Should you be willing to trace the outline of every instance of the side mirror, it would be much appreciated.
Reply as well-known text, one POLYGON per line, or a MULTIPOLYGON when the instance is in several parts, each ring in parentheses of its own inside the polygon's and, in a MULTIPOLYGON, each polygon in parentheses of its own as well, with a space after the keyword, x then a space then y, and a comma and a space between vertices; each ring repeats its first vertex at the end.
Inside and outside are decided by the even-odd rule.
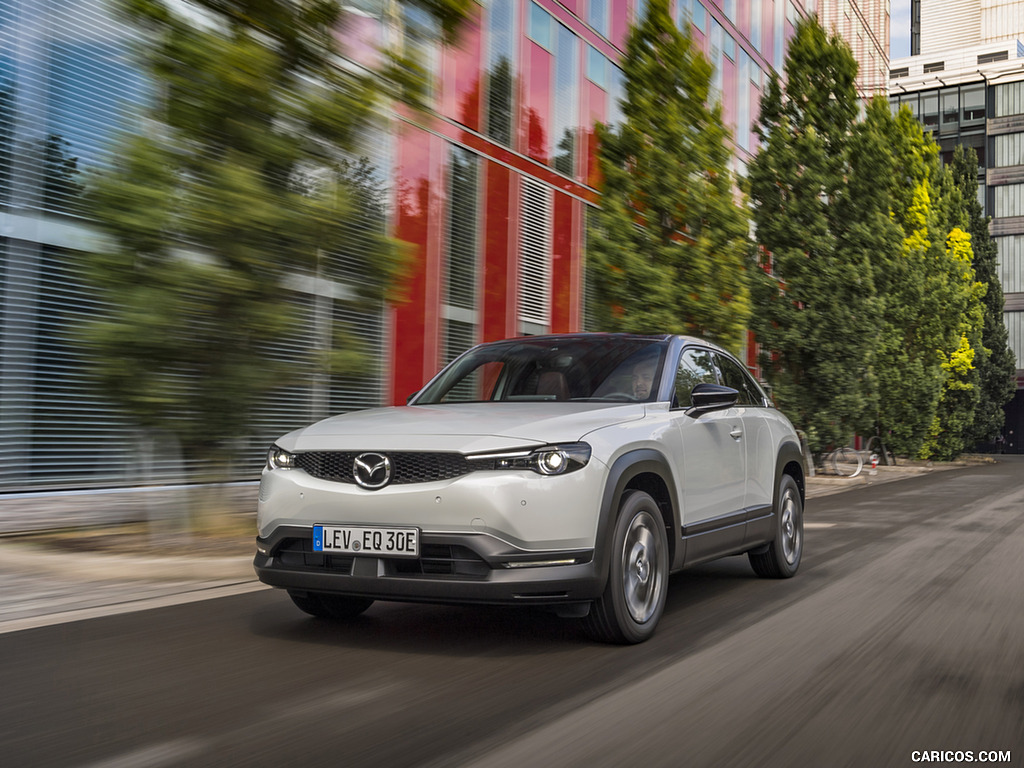
POLYGON ((694 387, 691 393, 691 407, 685 411, 686 415, 696 418, 705 413, 729 408, 737 404, 739 395, 738 391, 732 388, 720 385, 707 383, 700 383, 694 387))
POLYGON ((406 404, 408 405, 411 401, 414 398, 419 394, 419 390, 408 395, 406 399, 406 404))

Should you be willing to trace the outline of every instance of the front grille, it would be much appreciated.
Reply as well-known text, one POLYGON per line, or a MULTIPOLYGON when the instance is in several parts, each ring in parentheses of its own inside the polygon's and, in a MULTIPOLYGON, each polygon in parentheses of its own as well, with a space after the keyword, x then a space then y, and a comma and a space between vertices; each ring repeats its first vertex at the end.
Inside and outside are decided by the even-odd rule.
POLYGON ((313 551, 311 539, 290 538, 283 540, 273 554, 280 565, 292 568, 307 568, 315 570, 323 570, 346 575, 351 575, 354 557, 350 555, 331 554, 313 551))
MULTIPOLYGON (((399 452, 384 453, 392 462, 393 472, 391 484, 409 484, 454 479, 481 467, 479 462, 472 464, 461 454, 453 453, 399 452)), ((354 484, 353 467, 355 459, 364 452, 341 452, 320 451, 295 454, 295 465, 317 479, 354 484)))
POLYGON ((469 548, 457 545, 423 544, 421 548, 420 559, 409 559, 391 558, 386 563, 390 574, 405 576, 455 576, 475 578, 484 578, 490 573, 490 565, 469 548))

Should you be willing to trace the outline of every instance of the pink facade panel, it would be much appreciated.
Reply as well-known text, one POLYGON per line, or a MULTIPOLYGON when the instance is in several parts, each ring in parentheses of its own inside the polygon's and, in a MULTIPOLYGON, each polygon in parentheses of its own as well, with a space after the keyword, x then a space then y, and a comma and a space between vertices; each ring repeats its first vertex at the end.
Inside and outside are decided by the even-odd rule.
POLYGON ((609 0, 611 5, 611 11, 612 15, 611 24, 611 43, 621 50, 624 50, 628 34, 631 21, 631 7, 632 3, 628 0, 609 0))

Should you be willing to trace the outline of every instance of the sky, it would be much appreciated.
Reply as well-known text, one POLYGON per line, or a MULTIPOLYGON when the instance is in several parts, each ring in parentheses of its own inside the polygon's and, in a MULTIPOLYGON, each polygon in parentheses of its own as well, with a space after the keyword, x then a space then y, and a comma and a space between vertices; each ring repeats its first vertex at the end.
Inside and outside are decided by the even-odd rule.
POLYGON ((910 0, 891 0, 890 13, 890 60, 910 55, 910 0))

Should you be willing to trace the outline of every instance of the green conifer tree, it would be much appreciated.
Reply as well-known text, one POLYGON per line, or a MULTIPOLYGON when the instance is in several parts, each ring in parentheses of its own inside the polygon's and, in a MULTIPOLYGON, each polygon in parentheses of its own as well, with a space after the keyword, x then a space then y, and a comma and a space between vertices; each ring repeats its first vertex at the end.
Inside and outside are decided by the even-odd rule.
POLYGON ((666 0, 651 0, 641 24, 631 31, 623 61, 626 97, 622 106, 624 121, 620 126, 600 127, 600 165, 604 181, 602 200, 589 235, 589 268, 598 299, 597 323, 604 330, 646 332, 682 332, 710 338, 736 351, 742 347, 750 309, 746 259, 749 247, 747 217, 728 166, 730 151, 719 102, 710 107, 712 67, 686 34, 674 25, 666 0))
POLYGON ((870 376, 874 343, 871 320, 875 293, 871 260, 871 219, 859 225, 849 218, 854 205, 847 182, 850 171, 850 143, 858 106, 854 83, 858 67, 848 46, 837 37, 828 35, 814 18, 799 22, 785 61, 786 87, 774 75, 763 98, 757 130, 762 145, 750 166, 749 177, 758 241, 767 254, 755 283, 752 327, 762 345, 762 364, 780 406, 807 435, 812 451, 819 452, 829 446, 845 444, 864 423, 874 404, 870 376))
POLYGON ((879 110, 870 117, 889 144, 898 172, 878 181, 888 189, 893 220, 902 233, 900 249, 878 253, 875 263, 876 282, 879 287, 879 315, 875 371, 879 386, 877 428, 892 451, 915 457, 928 439, 934 456, 958 453, 959 434, 944 435, 970 421, 972 417, 960 409, 973 410, 972 370, 961 347, 965 335, 971 348, 976 348, 975 320, 977 293, 969 259, 970 243, 959 228, 965 224, 960 195, 948 170, 941 167, 937 146, 905 108, 894 117, 886 110, 879 110), (959 395, 943 399, 943 392, 956 376, 959 395), (945 447, 939 449, 936 438, 941 431, 945 447))
POLYGON ((958 145, 955 151, 951 168, 955 182, 961 191, 963 204, 968 216, 967 229, 971 236, 974 259, 973 263, 976 279, 987 287, 982 300, 984 314, 981 341, 982 349, 977 351, 974 362, 979 378, 979 398, 973 422, 964 440, 968 449, 977 443, 992 441, 1001 433, 1005 418, 1004 406, 1013 396, 1015 389, 1016 360, 1008 344, 1008 334, 1003 320, 1004 300, 998 269, 998 248, 989 234, 990 217, 983 216, 982 204, 977 200, 978 178, 978 161, 975 149, 958 145))

